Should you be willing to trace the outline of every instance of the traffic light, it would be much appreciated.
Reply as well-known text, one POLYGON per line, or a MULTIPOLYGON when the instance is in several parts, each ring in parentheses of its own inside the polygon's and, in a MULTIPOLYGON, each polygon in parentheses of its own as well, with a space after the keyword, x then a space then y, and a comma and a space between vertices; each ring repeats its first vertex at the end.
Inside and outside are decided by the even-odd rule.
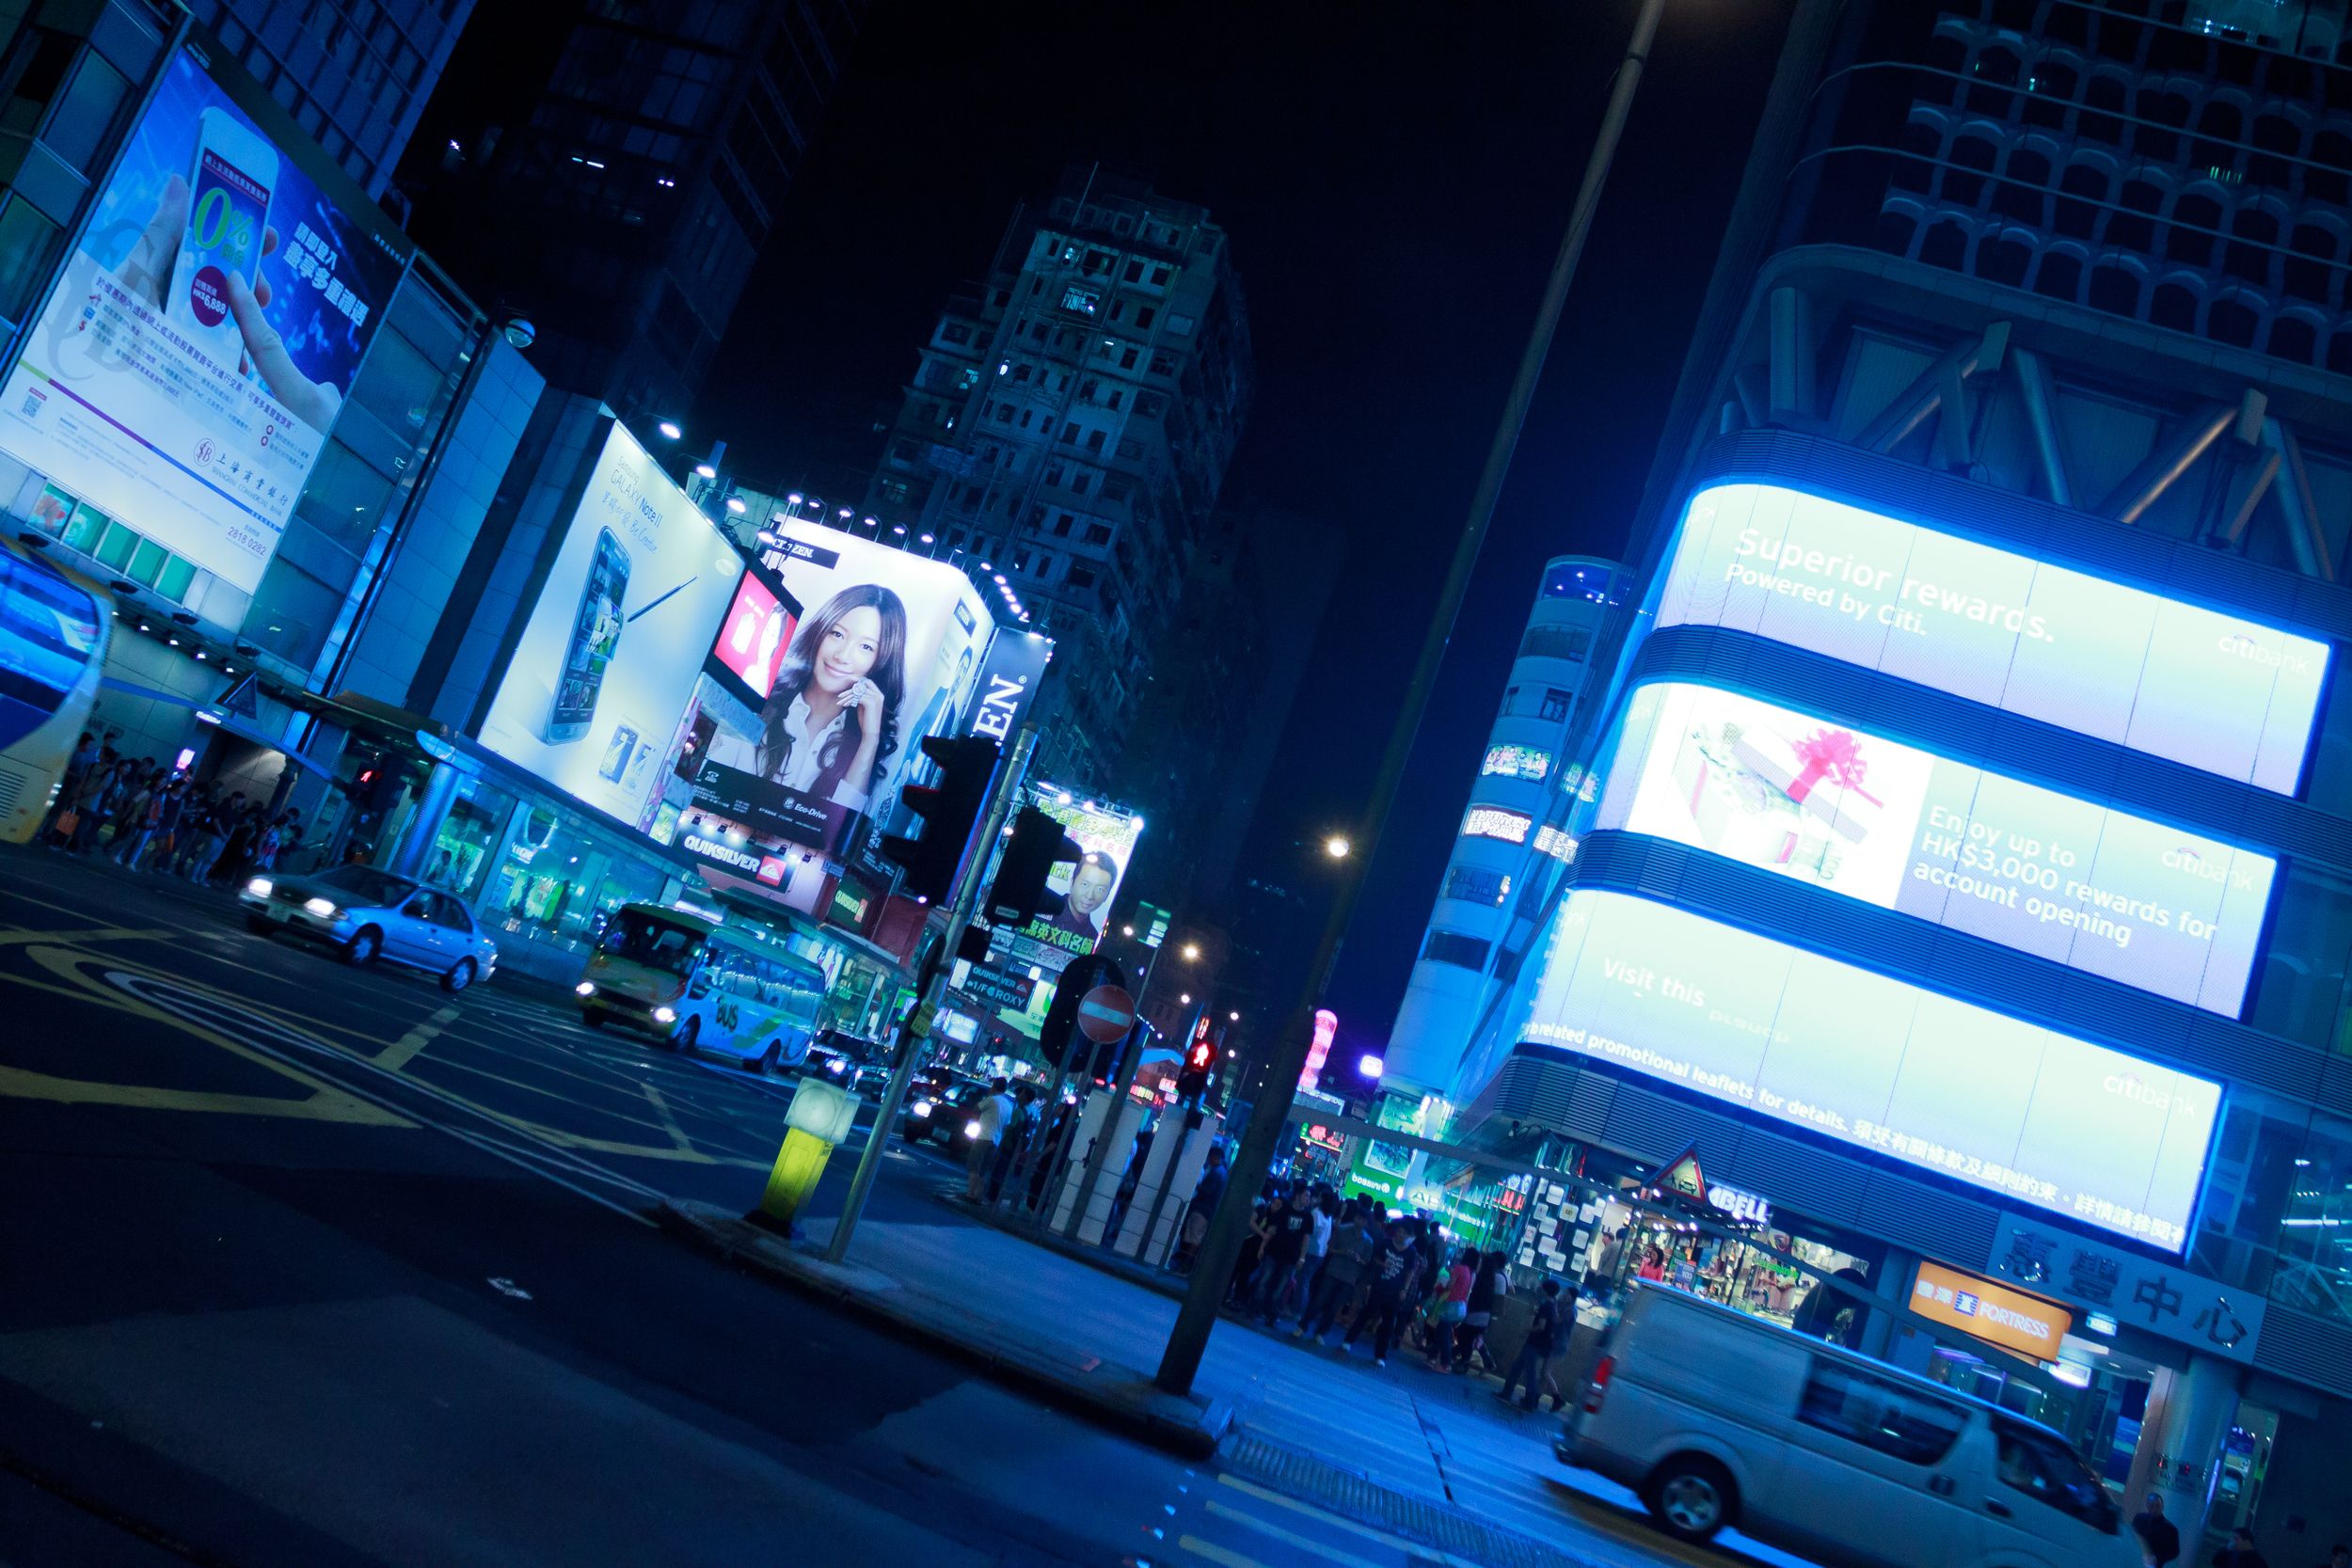
POLYGON ((948 897, 975 824, 986 807, 999 750, 997 743, 989 739, 929 737, 920 742, 923 752, 940 768, 940 777, 936 786, 906 786, 899 795, 902 805, 924 819, 919 837, 886 836, 880 845, 882 855, 903 868, 902 892, 926 903, 948 897))
POLYGON ((1084 1069, 1089 1057, 1083 1048, 1089 1043, 1076 1028, 1078 1004, 1083 996, 1099 986, 1108 985, 1124 989, 1127 983, 1122 967, 1109 956, 1090 954, 1075 958, 1056 980, 1055 995, 1040 1026, 1039 1043, 1049 1062, 1066 1062, 1073 1071, 1084 1069))
POLYGON ((1218 1043, 1211 1035, 1208 1020, 1204 1017, 1198 1022, 1194 1037, 1176 1082, 1178 1100, 1188 1103, 1195 1102, 1207 1091, 1214 1078, 1217 1062, 1218 1043))
POLYGON ((1055 863, 1076 863, 1086 855, 1085 847, 1069 837, 1058 821, 1035 807, 1024 807, 1014 818, 1012 833, 1000 861, 987 908, 992 922, 1019 927, 1035 918, 1047 895, 1047 882, 1055 863))

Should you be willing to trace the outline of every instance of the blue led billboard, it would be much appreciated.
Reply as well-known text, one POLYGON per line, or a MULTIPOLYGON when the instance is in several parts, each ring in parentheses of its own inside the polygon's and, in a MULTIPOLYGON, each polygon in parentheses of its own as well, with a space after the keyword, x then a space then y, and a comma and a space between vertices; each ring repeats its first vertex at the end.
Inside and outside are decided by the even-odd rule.
POLYGON ((1644 685, 1629 703, 1594 825, 1668 839, 2231 1017, 2240 1014, 2277 873, 2272 858, 1709 686, 1644 685))
POLYGON ((2219 1085, 1644 898, 1584 888, 1571 893, 1557 914, 1531 1012, 1518 1038, 1565 1048, 2105 1229, 2176 1252, 2184 1248, 2219 1102, 2219 1085))
POLYGON ((1690 501, 1659 607, 1657 626, 1705 625, 1742 630, 2271 790, 2296 790, 2331 652, 2328 643, 1779 485, 1737 483, 1702 489, 1690 501))

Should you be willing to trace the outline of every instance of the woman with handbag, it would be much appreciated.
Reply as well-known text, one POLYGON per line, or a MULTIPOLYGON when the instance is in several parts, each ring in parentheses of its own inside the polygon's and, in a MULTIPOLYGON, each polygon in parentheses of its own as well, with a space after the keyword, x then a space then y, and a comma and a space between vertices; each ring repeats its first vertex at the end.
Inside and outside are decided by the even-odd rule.
POLYGON ((1430 1370, 1441 1371, 1450 1370, 1454 1330, 1467 1316, 1467 1305, 1475 1278, 1467 1259, 1476 1256, 1468 1249, 1462 1249, 1447 1263, 1440 1282, 1431 1292, 1431 1307, 1424 1322, 1423 1339, 1430 1370))

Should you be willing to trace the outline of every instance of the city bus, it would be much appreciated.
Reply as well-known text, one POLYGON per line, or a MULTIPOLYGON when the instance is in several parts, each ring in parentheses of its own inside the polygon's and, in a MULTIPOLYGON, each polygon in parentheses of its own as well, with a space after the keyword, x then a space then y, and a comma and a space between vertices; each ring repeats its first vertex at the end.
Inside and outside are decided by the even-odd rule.
POLYGON ((615 1021, 644 1029, 671 1050, 706 1052, 733 1058, 746 1068, 765 1073, 805 1061, 828 986, 821 969, 781 946, 683 911, 636 902, 615 911, 598 940, 575 988, 583 1022, 593 1028, 615 1021))
POLYGON ((28 843, 46 816, 96 699, 112 626, 111 596, 101 584, 77 573, 53 566, 12 538, 0 543, 0 842, 28 843))

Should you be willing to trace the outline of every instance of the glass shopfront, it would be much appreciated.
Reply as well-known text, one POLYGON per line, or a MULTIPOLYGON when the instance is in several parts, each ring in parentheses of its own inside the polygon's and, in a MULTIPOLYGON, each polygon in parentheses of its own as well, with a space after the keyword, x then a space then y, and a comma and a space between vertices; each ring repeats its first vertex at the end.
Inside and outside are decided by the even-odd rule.
POLYGON ((495 848, 515 806, 515 795, 480 779, 469 777, 457 781, 446 814, 426 850, 421 877, 430 884, 468 899, 479 896, 489 872, 495 848))

